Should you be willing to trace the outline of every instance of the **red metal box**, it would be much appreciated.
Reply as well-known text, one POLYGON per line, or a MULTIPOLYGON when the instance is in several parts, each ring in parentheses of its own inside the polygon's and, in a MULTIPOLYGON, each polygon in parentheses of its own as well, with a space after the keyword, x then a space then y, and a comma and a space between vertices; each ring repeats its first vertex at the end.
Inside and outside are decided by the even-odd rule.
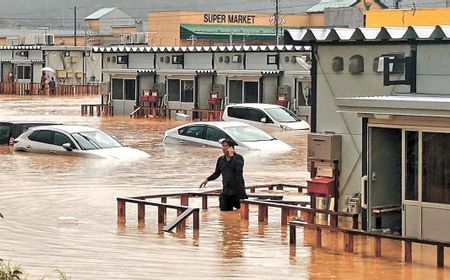
POLYGON ((323 195, 324 196, 331 197, 335 196, 335 182, 333 178, 328 178, 316 177, 309 180, 307 181, 308 193, 309 194, 323 195))
POLYGON ((286 100, 276 100, 275 103, 277 105, 287 107, 288 101, 286 100))
POLYGON ((208 100, 208 104, 211 105, 218 105, 220 103, 220 99, 216 98, 209 98, 208 100))

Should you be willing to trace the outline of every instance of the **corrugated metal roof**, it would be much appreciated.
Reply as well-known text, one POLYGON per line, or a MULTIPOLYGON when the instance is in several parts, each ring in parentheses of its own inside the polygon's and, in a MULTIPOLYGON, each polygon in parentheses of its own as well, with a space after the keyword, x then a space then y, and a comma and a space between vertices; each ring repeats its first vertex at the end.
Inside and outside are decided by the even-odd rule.
POLYGON ((257 52, 280 51, 310 51, 312 47, 306 46, 280 45, 260 45, 256 46, 202 46, 180 47, 162 47, 140 46, 120 46, 98 47, 93 47, 93 52, 104 53, 120 53, 124 52, 129 53, 177 53, 185 52, 183 53, 202 52, 243 52, 241 51, 250 52, 257 52))
POLYGON ((98 19, 109 13, 114 10, 118 8, 114 7, 111 7, 113 8, 104 8, 100 9, 84 18, 86 20, 93 20, 98 19))
POLYGON ((285 42, 289 44, 304 44, 308 45, 312 43, 348 42, 367 41, 390 41, 397 42, 411 40, 421 41, 440 40, 450 40, 450 26, 438 26, 433 27, 425 26, 393 27, 369 28, 356 28, 346 29, 342 28, 302 29, 298 30, 294 29, 285 30, 284 36, 285 38, 285 42))
POLYGON ((309 9, 307 11, 308 13, 319 12, 323 12, 327 8, 345 8, 350 7, 357 3, 359 1, 355 0, 322 0, 321 2, 313 6, 309 9))
POLYGON ((41 48, 41 46, 31 45, 33 46, 0 46, 0 50, 40 50, 41 48))
POLYGON ((213 75, 217 75, 217 74, 216 70, 196 70, 197 75, 209 76, 211 75, 215 76, 213 75))

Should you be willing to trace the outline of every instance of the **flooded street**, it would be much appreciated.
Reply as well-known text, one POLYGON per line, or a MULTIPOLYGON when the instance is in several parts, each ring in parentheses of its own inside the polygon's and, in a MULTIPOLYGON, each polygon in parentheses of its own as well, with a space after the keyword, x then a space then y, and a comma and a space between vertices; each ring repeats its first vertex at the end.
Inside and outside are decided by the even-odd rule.
MULTIPOLYGON (((163 146, 162 141, 164 131, 182 123, 173 121, 160 121, 122 117, 103 118, 80 116, 80 103, 98 103, 99 97, 72 98, 24 97, 0 96, 0 120, 29 120, 52 121, 93 126, 108 132, 125 145, 144 150, 150 154, 150 159, 126 162, 12 152, 12 147, 0 146, 0 211, 6 218, 0 221, 0 258, 21 264, 31 279, 56 279, 55 268, 65 272, 74 280, 85 279, 346 279, 450 279, 450 255, 446 252, 446 269, 437 269, 435 263, 435 248, 413 246, 413 264, 402 263, 402 249, 398 242, 383 241, 383 254, 386 258, 373 257, 371 239, 356 239, 354 254, 342 252, 341 238, 331 234, 325 234, 322 249, 315 249, 313 233, 299 229, 296 248, 289 248, 288 231, 280 226, 279 210, 269 210, 269 221, 267 225, 257 225, 257 208, 250 207, 250 223, 241 222, 238 211, 220 213, 217 198, 210 198, 208 211, 200 211, 200 233, 198 238, 193 238, 190 218, 185 236, 158 232, 156 208, 147 208, 146 227, 138 229, 136 206, 127 206, 127 223, 125 229, 116 226, 116 197, 121 196, 133 196, 195 190, 203 179, 212 173, 217 158, 221 153, 220 149, 196 147, 163 146), (66 221, 62 217, 74 217, 78 223, 66 221)), ((267 154, 243 152, 245 160, 244 176, 247 185, 266 183, 302 184, 310 176, 306 169, 306 134, 295 135, 281 132, 273 135, 295 147, 295 151, 285 154, 267 154)), ((221 187, 219 179, 208 184, 208 188, 221 187)), ((201 207, 201 199, 191 199, 190 205, 201 207)), ((176 214, 169 211, 169 219, 176 214)))

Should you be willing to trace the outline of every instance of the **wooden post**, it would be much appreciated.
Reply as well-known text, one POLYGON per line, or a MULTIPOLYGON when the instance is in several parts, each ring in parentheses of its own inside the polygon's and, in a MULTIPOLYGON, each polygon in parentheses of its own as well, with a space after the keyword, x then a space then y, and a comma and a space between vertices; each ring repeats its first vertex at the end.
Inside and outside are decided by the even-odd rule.
POLYGON ((336 215, 329 214, 330 222, 330 226, 333 228, 337 228, 338 226, 338 216, 336 215))
POLYGON ((145 204, 141 203, 138 203, 138 225, 141 226, 145 226, 145 204))
POLYGON ((244 220, 248 221, 249 219, 249 204, 245 202, 241 201, 240 204, 240 211, 241 219, 244 220))
POLYGON ((349 233, 350 232, 345 232, 344 235, 344 251, 347 252, 353 252, 354 249, 353 234, 349 233))
POLYGON ((437 267, 444 267, 444 246, 438 245, 437 246, 437 267))
POLYGON ((268 187, 268 190, 273 190, 273 186, 272 185, 268 187))
MULTIPOLYGON (((167 212, 167 208, 164 206, 158 206, 158 223, 160 224, 164 224, 166 222, 167 212)), ((167 203, 167 197, 161 197, 161 203, 167 203)))
POLYGON ((381 237, 376 237, 378 236, 374 237, 374 247, 375 255, 376 257, 380 257, 382 256, 381 251, 381 237))
POLYGON ((356 215, 352 217, 352 228, 354 229, 358 229, 358 216, 356 215))
POLYGON ((267 206, 265 205, 258 205, 258 222, 266 222, 267 220, 267 211, 268 213, 267 206))
POLYGON ((166 219, 166 207, 164 206, 158 206, 158 224, 164 224, 166 219))
POLYGON ((289 238, 290 236, 289 240, 290 244, 294 244, 295 246, 296 242, 296 226, 291 224, 289 227, 290 231, 289 232, 289 238))
POLYGON ((185 194, 182 194, 180 197, 181 202, 180 200, 181 205, 186 206, 190 205, 189 204, 189 195, 185 194))
POLYGON ((318 225, 316 228, 316 245, 318 248, 322 247, 322 233, 321 235, 322 231, 321 229, 318 225))
POLYGON ((250 189, 251 194, 252 193, 255 193, 255 188, 254 187, 250 189))
POLYGON ((126 202, 122 200, 117 200, 117 221, 118 225, 125 225, 126 221, 126 216, 125 218, 126 210, 126 206, 125 204, 126 202))
POLYGON ((193 229, 197 231, 199 230, 199 211, 197 210, 193 212, 193 229))
POLYGON ((405 246, 404 251, 405 256, 404 256, 406 264, 407 263, 411 263, 412 261, 412 242, 410 241, 406 241, 404 242, 405 246))
POLYGON ((202 209, 207 209, 208 207, 208 195, 204 194, 202 197, 202 209))
POLYGON ((289 208, 282 208, 281 211, 281 225, 286 225, 287 223, 288 217, 290 210, 289 208))

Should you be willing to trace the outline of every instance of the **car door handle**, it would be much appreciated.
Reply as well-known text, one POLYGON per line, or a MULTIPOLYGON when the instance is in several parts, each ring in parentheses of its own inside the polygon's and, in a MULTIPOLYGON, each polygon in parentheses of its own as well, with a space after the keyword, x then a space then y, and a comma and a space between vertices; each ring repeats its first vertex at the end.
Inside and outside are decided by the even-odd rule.
POLYGON ((185 144, 185 141, 184 140, 180 140, 180 144, 185 144))
POLYGON ((26 148, 29 149, 31 148, 31 145, 27 145, 26 148))
POLYGON ((58 153, 54 150, 50 150, 50 153, 54 154, 58 153))

